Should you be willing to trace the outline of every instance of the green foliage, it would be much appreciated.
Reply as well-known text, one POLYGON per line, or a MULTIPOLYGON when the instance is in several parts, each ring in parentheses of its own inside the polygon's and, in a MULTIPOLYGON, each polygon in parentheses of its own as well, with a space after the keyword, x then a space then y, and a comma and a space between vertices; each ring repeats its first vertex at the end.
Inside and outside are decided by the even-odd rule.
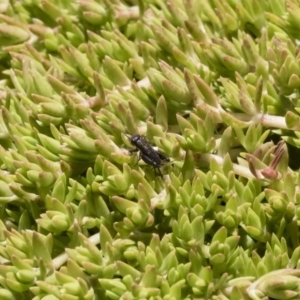
POLYGON ((26 300, 91 299, 148 299, 157 300, 203 299, 225 300, 300 299, 300 252, 299 237, 300 215, 300 177, 298 160, 300 144, 300 73, 299 56, 300 8, 298 0, 199 0, 115 0, 15 1, 1 0, 0 8, 0 298, 26 300), (171 162, 162 167, 163 178, 156 177, 152 167, 139 160, 138 154, 133 154, 129 137, 134 134, 145 136, 151 145, 169 157, 171 162))

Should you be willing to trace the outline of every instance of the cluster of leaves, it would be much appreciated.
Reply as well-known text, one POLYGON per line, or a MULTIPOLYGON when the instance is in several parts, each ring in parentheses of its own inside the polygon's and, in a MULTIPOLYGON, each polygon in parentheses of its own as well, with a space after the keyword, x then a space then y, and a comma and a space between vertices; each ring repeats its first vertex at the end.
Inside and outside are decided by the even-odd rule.
POLYGON ((65 300, 78 299, 151 299, 155 300, 206 299, 225 300, 300 299, 300 250, 299 237, 300 215, 300 173, 289 166, 297 157, 288 156, 287 144, 300 148, 300 50, 297 44, 300 32, 300 3, 296 0, 145 0, 52 0, 0 1, 0 7, 0 241, 0 299, 65 300), (152 169, 127 150, 131 147, 128 136, 134 134, 143 135, 171 159, 173 163, 163 168, 164 178, 155 177, 152 169), (276 145, 271 139, 276 135, 281 141, 276 145))

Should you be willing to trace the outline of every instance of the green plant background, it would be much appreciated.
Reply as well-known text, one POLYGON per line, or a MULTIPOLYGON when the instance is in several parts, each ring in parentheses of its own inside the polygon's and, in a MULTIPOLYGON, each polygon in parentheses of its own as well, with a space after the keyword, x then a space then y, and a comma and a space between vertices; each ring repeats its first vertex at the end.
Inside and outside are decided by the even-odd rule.
POLYGON ((23 0, 0 1, 0 299, 69 300, 111 299, 115 300, 148 299, 154 300, 207 299, 223 300, 300 299, 300 248, 299 237, 300 215, 300 175, 299 170, 300 114, 300 2, 296 0, 122 0, 23 0), (170 158, 172 162, 161 168, 164 178, 155 177, 153 169, 128 152, 132 147, 128 138, 134 134, 145 136, 151 144, 170 158))

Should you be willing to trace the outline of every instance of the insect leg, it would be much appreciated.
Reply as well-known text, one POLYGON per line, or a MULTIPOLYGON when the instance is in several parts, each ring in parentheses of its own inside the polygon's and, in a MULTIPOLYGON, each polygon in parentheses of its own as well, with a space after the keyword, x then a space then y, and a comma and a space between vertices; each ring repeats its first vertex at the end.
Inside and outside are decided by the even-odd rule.
POLYGON ((136 148, 137 149, 130 149, 128 150, 131 154, 135 152, 138 152, 140 150, 136 148))
POLYGON ((157 176, 156 172, 156 168, 154 167, 153 166, 154 174, 155 178, 157 176))
POLYGON ((157 151, 156 151, 161 160, 166 162, 170 162, 170 159, 161 153, 157 151))
POLYGON ((153 159, 150 157, 141 152, 140 153, 140 158, 149 165, 150 165, 154 167, 154 173, 156 177, 158 171, 158 175, 163 178, 159 168, 161 166, 161 162, 160 160, 158 161, 154 159, 153 159))
MULTIPOLYGON (((141 158, 141 152, 139 152, 138 159, 135 164, 134 167, 134 168, 138 165, 139 161, 141 158)), ((138 148, 135 152, 139 151, 138 148)))
MULTIPOLYGON (((130 149, 128 150, 130 154, 135 153, 133 152, 137 152, 140 150, 137 148, 133 149, 130 149)), ((140 154, 139 152, 139 157, 134 166, 134 169, 138 163, 139 160, 141 159, 140 154)))
POLYGON ((156 168, 154 166, 155 174, 156 177, 156 169, 157 169, 158 173, 158 174, 163 180, 163 176, 160 169, 161 168, 156 168))

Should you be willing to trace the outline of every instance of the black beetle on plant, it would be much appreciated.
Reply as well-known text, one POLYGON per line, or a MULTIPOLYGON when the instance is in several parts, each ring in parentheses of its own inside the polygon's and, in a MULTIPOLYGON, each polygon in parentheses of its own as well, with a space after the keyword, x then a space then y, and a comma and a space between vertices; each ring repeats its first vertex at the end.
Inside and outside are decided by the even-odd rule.
POLYGON ((156 168, 157 170, 162 179, 162 175, 160 169, 165 163, 170 162, 170 159, 164 155, 154 149, 146 139, 139 135, 133 135, 130 139, 131 144, 135 146, 137 148, 133 150, 130 150, 130 152, 140 151, 139 157, 146 163, 154 167, 154 171, 156 175, 156 168))

